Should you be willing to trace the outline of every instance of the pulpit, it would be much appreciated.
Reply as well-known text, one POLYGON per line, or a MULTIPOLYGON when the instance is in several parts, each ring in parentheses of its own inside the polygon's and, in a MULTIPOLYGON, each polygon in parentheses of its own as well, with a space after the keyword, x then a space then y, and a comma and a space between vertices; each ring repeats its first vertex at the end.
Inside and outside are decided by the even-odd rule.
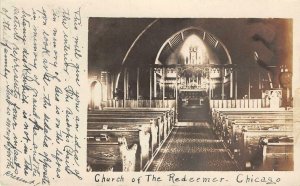
POLYGON ((269 99, 270 107, 271 108, 279 108, 281 107, 282 97, 282 89, 270 89, 272 90, 268 90, 266 91, 267 99, 269 99))

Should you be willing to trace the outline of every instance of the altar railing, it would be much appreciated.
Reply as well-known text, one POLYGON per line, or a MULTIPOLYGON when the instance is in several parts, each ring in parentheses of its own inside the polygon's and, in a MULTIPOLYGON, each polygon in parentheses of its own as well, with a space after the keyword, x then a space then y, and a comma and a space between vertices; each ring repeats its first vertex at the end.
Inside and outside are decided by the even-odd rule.
POLYGON ((210 107, 213 108, 266 108, 270 107, 270 100, 268 99, 239 99, 235 100, 210 100, 210 107))
POLYGON ((141 107, 145 107, 162 108, 171 108, 175 107, 176 101, 175 103, 175 99, 167 99, 165 100, 128 100, 108 100, 105 104, 104 102, 104 106, 109 107, 124 107, 123 105, 125 104, 125 107, 131 107, 129 108, 141 107))

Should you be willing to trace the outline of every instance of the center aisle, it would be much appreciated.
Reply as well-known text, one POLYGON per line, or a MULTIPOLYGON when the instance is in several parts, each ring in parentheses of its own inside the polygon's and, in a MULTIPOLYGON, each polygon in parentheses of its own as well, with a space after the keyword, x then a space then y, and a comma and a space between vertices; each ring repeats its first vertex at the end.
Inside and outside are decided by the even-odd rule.
POLYGON ((179 124, 185 125, 175 127, 167 140, 153 161, 148 170, 149 171, 235 171, 239 170, 237 165, 235 161, 230 158, 228 154, 221 141, 217 139, 214 135, 210 125, 206 122, 183 122, 179 124))

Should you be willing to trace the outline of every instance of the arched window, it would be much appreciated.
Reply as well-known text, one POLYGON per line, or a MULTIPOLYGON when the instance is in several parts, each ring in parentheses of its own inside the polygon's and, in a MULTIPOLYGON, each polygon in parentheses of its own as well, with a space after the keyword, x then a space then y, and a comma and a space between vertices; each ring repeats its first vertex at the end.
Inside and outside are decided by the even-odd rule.
POLYGON ((90 85, 90 93, 89 110, 101 109, 102 93, 102 87, 101 83, 97 80, 93 81, 90 85))

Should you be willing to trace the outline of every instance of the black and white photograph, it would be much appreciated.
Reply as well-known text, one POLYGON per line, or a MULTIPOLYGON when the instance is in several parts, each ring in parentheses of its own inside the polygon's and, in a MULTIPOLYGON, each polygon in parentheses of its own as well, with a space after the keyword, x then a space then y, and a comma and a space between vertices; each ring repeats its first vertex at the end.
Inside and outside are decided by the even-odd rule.
POLYGON ((300 52, 300 1, 290 0, 265 1, 257 0, 232 0, 228 1, 212 0, 150 0, 63 0, 29 1, 19 0, 0 0, 0 121, 2 125, 0 132, 0 186, 27 185, 35 186, 48 185, 86 185, 91 186, 134 185, 178 186, 185 185, 258 186, 262 185, 299 186, 300 160, 300 52))
POLYGON ((90 17, 88 21, 88 82, 87 133, 87 172, 144 172, 171 171, 294 171, 293 104, 292 78, 293 72, 293 19, 287 18, 139 18, 114 17, 90 17))

